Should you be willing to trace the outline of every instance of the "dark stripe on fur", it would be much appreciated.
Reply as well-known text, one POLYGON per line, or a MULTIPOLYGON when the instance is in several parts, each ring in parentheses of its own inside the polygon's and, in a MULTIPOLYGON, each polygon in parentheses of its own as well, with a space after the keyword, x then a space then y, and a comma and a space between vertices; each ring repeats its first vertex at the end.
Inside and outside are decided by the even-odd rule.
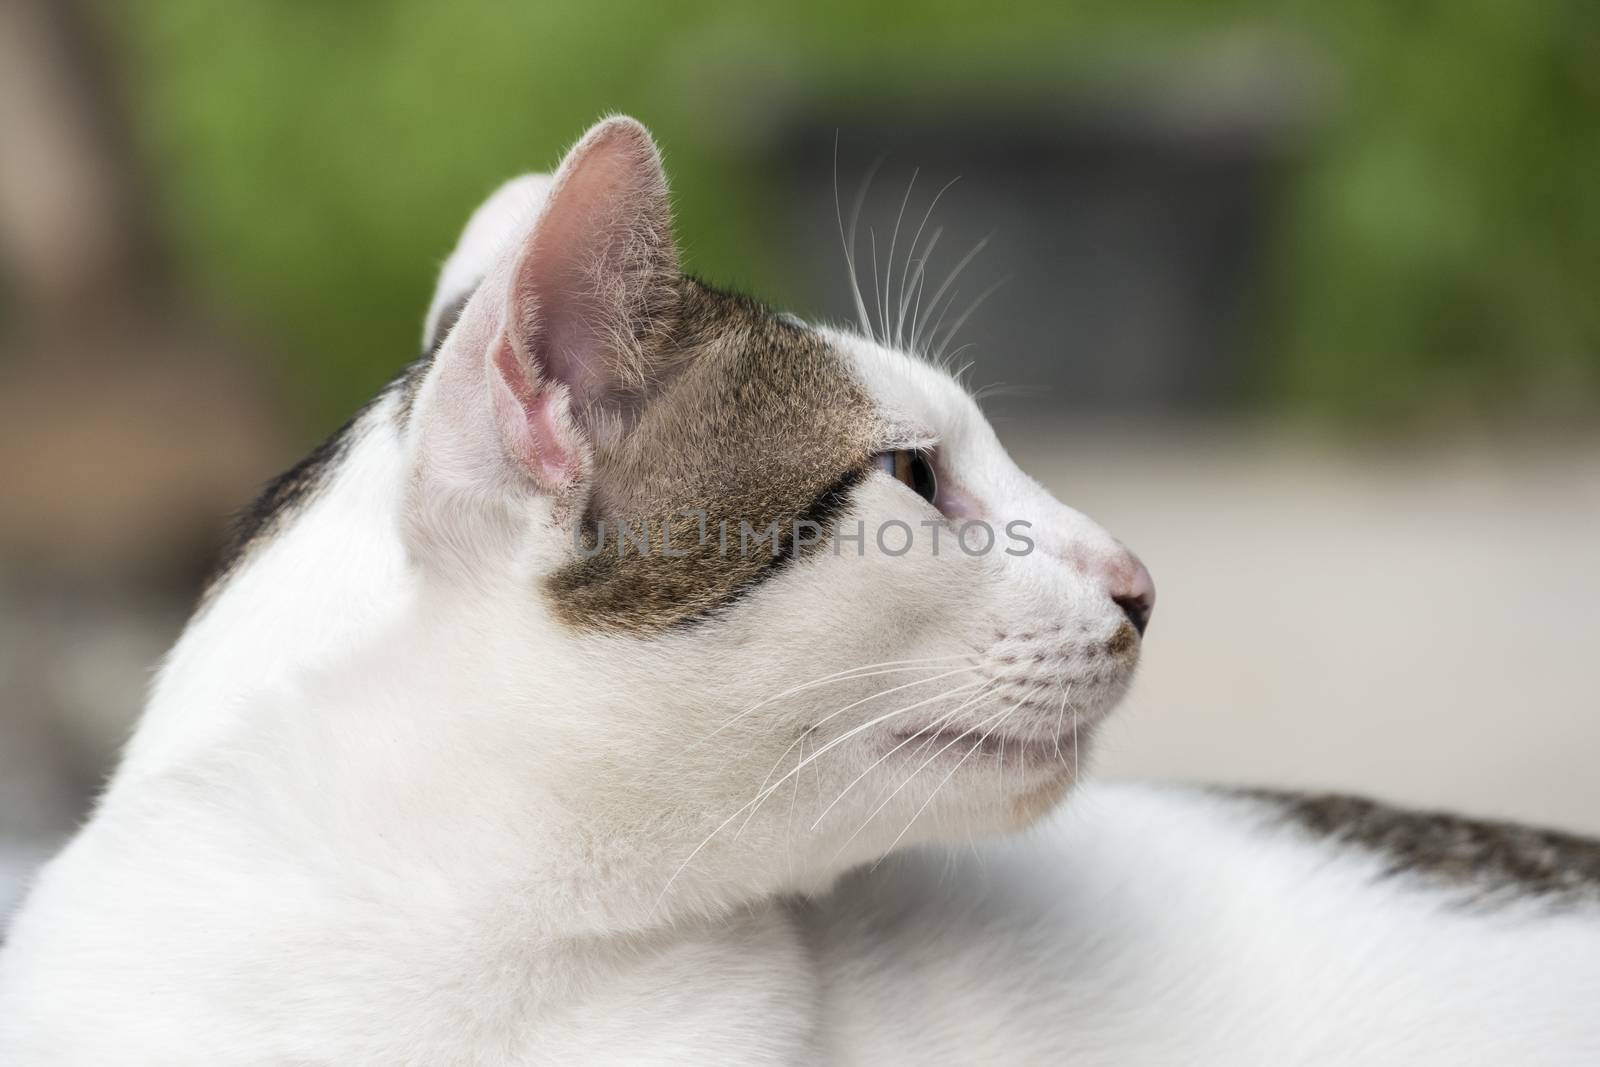
POLYGON ((289 469, 272 479, 250 503, 236 514, 216 568, 207 585, 207 596, 236 571, 251 549, 266 539, 284 523, 289 515, 297 511, 314 498, 326 482, 329 471, 343 459, 354 427, 370 407, 370 403, 289 469))
POLYGON ((696 614, 684 616, 675 625, 692 626, 713 618, 742 601, 767 581, 783 572, 790 564, 827 550, 832 543, 836 523, 848 509, 853 491, 866 478, 866 468, 853 468, 842 475, 813 501, 782 534, 778 553, 761 570, 750 577, 721 603, 710 607, 696 614), (813 522, 821 531, 821 537, 799 545, 794 535, 795 525, 813 522))
POLYGON ((332 471, 345 457, 357 425, 391 391, 398 393, 398 416, 403 426, 422 380, 431 366, 434 353, 430 352, 407 365, 380 391, 328 437, 292 466, 268 482, 251 502, 235 514, 228 537, 201 599, 206 598, 237 570, 250 551, 282 527, 289 517, 311 502, 326 483, 332 471))
POLYGON ((403 427, 408 423, 421 386, 433 364, 437 351, 436 347, 404 367, 392 385, 398 396, 395 417, 399 425, 403 427))
POLYGON ((383 397, 392 391, 397 395, 396 418, 402 427, 408 422, 415 399, 443 340, 469 298, 470 292, 445 311, 431 348, 401 369, 390 382, 326 439, 286 471, 269 481, 250 503, 236 514, 217 564, 207 584, 206 596, 235 571, 251 550, 283 525, 287 517, 315 498, 331 471, 345 456, 354 428, 383 397))
POLYGON ((1486 906, 1530 897, 1551 906, 1600 905, 1600 841, 1556 831, 1526 827, 1512 823, 1472 819, 1446 813, 1408 811, 1353 796, 1334 794, 1302 794, 1259 789, 1239 789, 1226 792, 1270 804, 1286 821, 1304 831, 1376 854, 1384 860, 1384 877, 1411 878, 1464 895, 1463 903, 1486 906))

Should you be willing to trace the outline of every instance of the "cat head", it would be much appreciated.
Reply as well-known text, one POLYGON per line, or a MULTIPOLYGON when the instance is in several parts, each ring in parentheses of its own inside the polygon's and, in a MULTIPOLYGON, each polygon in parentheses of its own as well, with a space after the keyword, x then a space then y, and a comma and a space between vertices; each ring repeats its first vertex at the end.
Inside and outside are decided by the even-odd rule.
POLYGON ((705 909, 762 892, 820 887, 849 866, 903 844, 1021 827, 1049 808, 1074 782, 1095 729, 1129 686, 1154 596, 1145 567, 1098 525, 1055 499, 1013 464, 974 401, 942 368, 853 332, 809 325, 686 276, 679 267, 661 158, 645 128, 617 117, 590 129, 553 174, 507 184, 474 215, 443 271, 425 328, 429 354, 362 416, 316 487, 303 466, 267 494, 269 503, 299 507, 237 565, 170 659, 129 762, 151 762, 162 735, 194 737, 209 715, 159 714, 168 705, 220 706, 268 648, 281 671, 312 663, 385 709, 361 744, 419 745, 432 782, 474 793, 473 831, 518 820, 517 805, 568 828, 566 862, 595 874, 612 870, 640 899, 705 909), (487 795, 512 798, 487 816, 487 795))
POLYGON ((505 685, 492 699, 537 717, 568 802, 653 825, 690 870, 744 864, 785 867, 803 881, 909 841, 1021 826, 1049 807, 1073 782, 1094 729, 1129 686, 1154 593, 1142 564, 1095 523, 1055 499, 1013 464, 972 398, 942 368, 850 332, 810 326, 684 276, 677 261, 662 161, 646 129, 624 117, 599 123, 570 152, 553 178, 520 178, 479 209, 446 267, 426 327, 435 354, 407 404, 405 542, 452 619, 487 641, 484 684, 505 685))

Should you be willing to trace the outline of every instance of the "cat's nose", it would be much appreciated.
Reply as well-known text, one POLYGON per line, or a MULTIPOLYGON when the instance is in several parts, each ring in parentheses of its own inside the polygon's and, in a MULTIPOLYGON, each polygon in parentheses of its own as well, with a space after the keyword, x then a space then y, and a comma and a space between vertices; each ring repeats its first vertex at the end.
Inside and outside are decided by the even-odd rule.
POLYGON ((1122 558, 1111 563, 1105 572, 1106 586, 1111 599, 1122 611, 1138 632, 1143 635, 1151 618, 1155 601, 1155 587, 1150 573, 1143 563, 1131 553, 1124 553, 1122 558))
POLYGON ((1138 557, 1104 531, 1096 529, 1091 532, 1081 533, 1075 542, 1069 541, 1059 548, 1052 548, 1051 553, 1092 583, 1117 606, 1140 635, 1144 634, 1153 611, 1156 593, 1150 572, 1138 557))

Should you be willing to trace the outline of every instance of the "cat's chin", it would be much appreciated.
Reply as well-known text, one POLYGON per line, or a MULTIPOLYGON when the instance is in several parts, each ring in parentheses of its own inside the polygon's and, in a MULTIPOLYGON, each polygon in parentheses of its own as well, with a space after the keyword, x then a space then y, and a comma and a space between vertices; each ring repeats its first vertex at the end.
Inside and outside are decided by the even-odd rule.
POLYGON ((1087 765, 1092 731, 1087 725, 1074 730, 1069 721, 1062 733, 1048 731, 984 732, 938 727, 888 735, 880 741, 882 766, 906 782, 911 777, 925 777, 936 792, 950 794, 950 802, 969 806, 970 832, 1020 829, 1046 813, 1067 794, 1087 765))
POLYGON ((998 764, 1012 766, 1021 771, 1044 776, 1071 771, 1081 742, 1088 740, 1070 727, 1060 734, 1038 733, 1028 734, 993 731, 965 730, 954 727, 933 727, 912 732, 898 731, 888 734, 882 742, 888 759, 915 762, 998 764))

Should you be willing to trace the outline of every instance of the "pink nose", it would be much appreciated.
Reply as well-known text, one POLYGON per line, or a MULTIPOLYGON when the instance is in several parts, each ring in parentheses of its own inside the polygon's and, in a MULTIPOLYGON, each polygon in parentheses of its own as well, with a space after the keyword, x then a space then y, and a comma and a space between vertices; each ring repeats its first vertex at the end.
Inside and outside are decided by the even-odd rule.
POLYGON ((1120 565, 1107 569, 1107 590, 1110 596, 1141 635, 1145 632, 1152 614, 1155 601, 1155 587, 1149 571, 1138 558, 1128 553, 1120 565))

